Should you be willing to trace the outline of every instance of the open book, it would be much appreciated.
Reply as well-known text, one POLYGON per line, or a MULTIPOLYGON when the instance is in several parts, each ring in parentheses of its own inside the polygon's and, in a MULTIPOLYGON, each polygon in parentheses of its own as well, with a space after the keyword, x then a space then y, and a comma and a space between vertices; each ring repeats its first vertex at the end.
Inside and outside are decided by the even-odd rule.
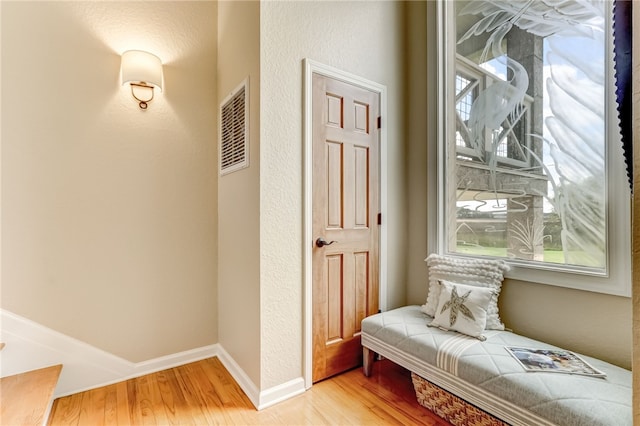
POLYGON ((538 349, 519 347, 508 347, 504 347, 522 366, 526 371, 537 372, 553 372, 584 375, 596 377, 606 377, 606 374, 596 369, 589 364, 577 355, 569 351, 558 349, 538 349))

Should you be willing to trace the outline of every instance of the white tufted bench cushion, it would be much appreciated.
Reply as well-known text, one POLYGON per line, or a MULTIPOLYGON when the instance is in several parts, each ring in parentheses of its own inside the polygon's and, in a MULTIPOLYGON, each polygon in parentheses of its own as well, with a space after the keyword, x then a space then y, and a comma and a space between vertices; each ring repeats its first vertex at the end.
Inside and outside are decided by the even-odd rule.
POLYGON ((422 312, 420 306, 408 306, 366 317, 362 322, 362 344, 364 349, 365 375, 370 375, 374 352, 402 366, 451 393, 512 425, 604 425, 619 426, 632 425, 632 379, 630 371, 590 357, 580 356, 595 368, 607 374, 606 378, 546 372, 528 372, 505 350, 505 346, 515 346, 559 349, 553 346, 506 331, 487 330, 485 342, 461 334, 426 326, 433 319, 422 312))

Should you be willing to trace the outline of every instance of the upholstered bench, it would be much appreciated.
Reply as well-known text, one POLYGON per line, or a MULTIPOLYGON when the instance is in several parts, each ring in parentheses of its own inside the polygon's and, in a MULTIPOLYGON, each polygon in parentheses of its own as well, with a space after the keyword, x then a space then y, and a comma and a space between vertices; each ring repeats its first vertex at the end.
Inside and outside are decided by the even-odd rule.
POLYGON ((629 371, 593 358, 581 356, 592 367, 605 373, 607 377, 600 377, 550 372, 528 372, 504 347, 511 346, 558 349, 550 345, 503 330, 484 330, 484 340, 426 325, 434 319, 416 305, 404 307, 367 317, 362 322, 362 342, 364 358, 364 374, 369 376, 376 353, 412 371, 419 402, 455 425, 498 424, 505 422, 512 425, 604 425, 619 426, 632 425, 632 379, 629 371))

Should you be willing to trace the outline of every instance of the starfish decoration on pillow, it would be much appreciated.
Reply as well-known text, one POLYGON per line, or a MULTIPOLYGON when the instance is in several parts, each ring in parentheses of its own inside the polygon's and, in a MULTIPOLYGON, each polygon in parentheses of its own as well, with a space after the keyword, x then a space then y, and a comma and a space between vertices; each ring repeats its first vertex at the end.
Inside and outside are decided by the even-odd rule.
POLYGON ((459 311, 461 313, 473 321, 475 321, 475 317, 468 307, 464 305, 465 302, 472 290, 470 290, 462 296, 458 296, 457 290, 454 285, 452 289, 451 299, 444 304, 441 310, 441 314, 445 311, 450 308, 450 326, 453 326, 457 320, 458 315, 459 311))

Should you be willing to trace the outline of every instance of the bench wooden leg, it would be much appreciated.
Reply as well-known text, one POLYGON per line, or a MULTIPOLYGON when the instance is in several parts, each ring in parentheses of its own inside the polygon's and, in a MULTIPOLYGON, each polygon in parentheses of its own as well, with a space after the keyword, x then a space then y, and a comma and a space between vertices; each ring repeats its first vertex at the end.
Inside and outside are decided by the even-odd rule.
POLYGON ((371 375, 372 370, 375 356, 375 352, 363 346, 363 372, 366 377, 370 377, 371 375))

